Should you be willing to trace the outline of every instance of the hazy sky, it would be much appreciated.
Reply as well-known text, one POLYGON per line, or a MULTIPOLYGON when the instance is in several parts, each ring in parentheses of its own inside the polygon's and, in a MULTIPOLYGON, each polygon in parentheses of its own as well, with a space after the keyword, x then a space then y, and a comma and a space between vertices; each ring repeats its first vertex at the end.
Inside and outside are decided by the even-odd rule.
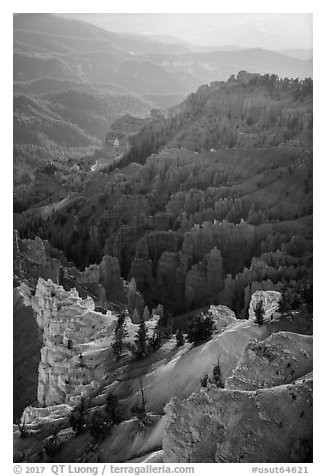
POLYGON ((71 14, 65 13, 64 16, 68 16, 83 20, 114 32, 127 32, 144 34, 173 36, 198 45, 209 45, 216 46, 235 45, 245 47, 260 47, 269 49, 312 48, 312 14, 304 13, 218 13, 92 13, 79 13, 71 14))

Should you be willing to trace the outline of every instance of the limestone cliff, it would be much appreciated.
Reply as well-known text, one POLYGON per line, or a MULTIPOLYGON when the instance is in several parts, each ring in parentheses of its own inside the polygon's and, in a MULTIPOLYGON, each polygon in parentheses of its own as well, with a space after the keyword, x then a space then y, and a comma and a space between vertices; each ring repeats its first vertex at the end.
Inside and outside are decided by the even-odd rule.
POLYGON ((46 406, 56 404, 69 402, 71 397, 81 395, 99 376, 104 374, 107 368, 108 355, 100 348, 88 358, 88 347, 100 331, 108 333, 114 331, 114 319, 112 315, 105 315, 94 312, 94 302, 90 297, 84 300, 79 297, 76 289, 66 292, 63 287, 56 285, 49 280, 45 281, 40 278, 32 302, 33 308, 37 315, 38 326, 43 330, 43 345, 39 367, 38 399, 39 403, 46 406))
MULTIPOLYGON (((39 366, 38 397, 39 403, 45 406, 64 403, 76 403, 82 394, 86 394, 100 382, 107 374, 114 363, 112 345, 118 316, 108 310, 106 315, 94 311, 95 305, 93 299, 89 297, 85 299, 80 298, 76 290, 65 291, 63 287, 55 284, 50 280, 46 281, 40 278, 37 286, 35 295, 32 299, 32 305, 37 317, 37 323, 43 331, 43 346, 41 350, 41 360, 39 366)), ((126 343, 132 343, 138 328, 127 317, 126 324, 128 335, 126 343)), ((157 323, 157 317, 154 316, 147 324, 150 336, 157 323)))

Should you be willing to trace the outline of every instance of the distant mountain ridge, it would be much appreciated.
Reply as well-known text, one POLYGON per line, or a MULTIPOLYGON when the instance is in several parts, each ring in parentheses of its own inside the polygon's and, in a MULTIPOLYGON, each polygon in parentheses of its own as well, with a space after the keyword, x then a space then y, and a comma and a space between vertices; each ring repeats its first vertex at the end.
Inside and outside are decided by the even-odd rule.
POLYGON ((14 16, 14 80, 27 81, 43 76, 74 81, 111 82, 121 84, 132 91, 142 94, 188 94, 207 80, 224 80, 231 74, 243 69, 259 73, 273 73, 283 76, 304 78, 312 75, 312 61, 288 57, 280 53, 259 49, 239 50, 219 49, 208 53, 192 52, 186 45, 169 43, 146 36, 112 33, 84 22, 62 18, 49 14, 23 14, 14 16))
POLYGON ((15 158, 18 171, 29 156, 31 164, 39 162, 34 153, 30 156, 30 146, 42 148, 42 157, 55 154, 58 148, 84 148, 101 146, 112 123, 124 114, 140 118, 150 117, 152 108, 166 110, 179 104, 191 93, 206 83, 225 80, 242 69, 255 73, 275 73, 281 76, 304 78, 312 74, 312 61, 293 58, 279 53, 260 49, 244 49, 224 47, 217 50, 191 51, 191 45, 171 42, 179 40, 172 38, 154 38, 143 35, 113 33, 84 22, 48 14, 16 14, 14 18, 14 48, 13 67, 14 89, 14 142, 21 152, 15 158))

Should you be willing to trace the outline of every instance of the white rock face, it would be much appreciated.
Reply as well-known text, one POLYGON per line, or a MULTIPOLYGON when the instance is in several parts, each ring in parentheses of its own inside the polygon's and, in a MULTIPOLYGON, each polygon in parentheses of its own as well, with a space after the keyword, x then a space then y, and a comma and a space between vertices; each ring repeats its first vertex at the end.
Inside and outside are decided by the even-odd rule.
MULTIPOLYGON (((35 295, 32 299, 32 306, 36 314, 39 327, 43 330, 43 345, 39 367, 38 388, 38 400, 41 405, 46 406, 58 404, 76 404, 80 397, 98 386, 103 378, 107 375, 115 361, 112 349, 112 343, 114 342, 117 319, 117 315, 109 311, 104 315, 94 311, 94 301, 90 298, 83 300, 75 289, 66 292, 63 287, 55 284, 50 280, 46 281, 40 278, 37 286, 35 295)), ((125 340, 129 345, 133 343, 138 326, 132 323, 130 319, 126 319, 126 326, 128 334, 125 340)), ((155 316, 146 323, 149 337, 151 337, 159 316, 155 316)))
POLYGON ((264 310, 265 310, 264 321, 269 322, 276 319, 279 315, 277 311, 281 297, 281 293, 277 291, 266 291, 258 290, 252 295, 249 307, 249 320, 255 320, 255 314, 254 310, 256 309, 258 302, 262 301, 264 310))
POLYGON ((32 300, 32 305, 37 317, 38 326, 43 330, 43 345, 39 367, 38 400, 40 404, 47 406, 69 402, 70 397, 82 394, 96 377, 95 367, 103 368, 105 358, 103 352, 95 352, 94 343, 97 334, 104 331, 107 335, 114 331, 116 317, 110 314, 105 315, 94 312, 94 303, 91 298, 81 299, 76 290, 66 292, 62 286, 55 285, 51 280, 46 281, 40 278, 36 289, 36 293, 32 300))
POLYGON ((221 305, 215 306, 216 305, 211 305, 208 312, 212 316, 213 322, 213 331, 216 333, 220 332, 223 329, 237 320, 235 314, 232 310, 225 306, 221 305))

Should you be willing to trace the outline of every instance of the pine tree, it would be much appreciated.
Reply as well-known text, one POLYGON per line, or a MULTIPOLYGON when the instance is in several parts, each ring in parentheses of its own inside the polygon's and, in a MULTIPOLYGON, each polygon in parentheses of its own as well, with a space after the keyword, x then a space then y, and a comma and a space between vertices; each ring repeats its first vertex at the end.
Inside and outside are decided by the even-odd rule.
POLYGON ((146 409, 146 402, 143 388, 142 379, 139 379, 141 394, 141 401, 140 405, 134 405, 131 410, 132 414, 136 416, 145 426, 148 420, 146 409))
POLYGON ((262 301, 259 301, 257 304, 255 309, 254 310, 255 315, 255 319, 254 323, 259 324, 257 325, 262 326, 264 323, 264 316, 265 312, 262 301))
POLYGON ((30 434, 30 433, 27 429, 25 418, 24 419, 22 423, 22 425, 18 420, 18 423, 17 423, 21 438, 25 438, 29 436, 30 434))
POLYGON ((123 345, 123 340, 127 335, 128 334, 125 323, 126 313, 122 313, 118 318, 115 330, 115 340, 113 344, 112 344, 114 355, 115 353, 116 359, 118 361, 121 357, 123 345))
POLYGON ((211 383, 219 388, 224 388, 224 383, 222 378, 222 374, 219 362, 219 360, 218 359, 218 363, 213 369, 213 375, 211 379, 210 380, 211 383))
POLYGON ((123 421, 121 410, 118 399, 115 395, 108 394, 110 395, 107 396, 105 410, 108 422, 113 425, 118 424, 122 421, 123 421))
POLYGON ((179 329, 176 334, 176 343, 178 344, 175 344, 179 347, 183 346, 185 342, 184 337, 184 336, 181 330, 179 329))
POLYGON ((85 397, 82 397, 79 405, 76 406, 71 412, 69 421, 70 425, 77 435, 81 434, 86 428, 87 408, 86 401, 85 397))
POLYGON ((158 350, 161 345, 162 341, 160 328, 158 323, 154 329, 153 334, 149 341, 151 346, 154 350, 158 350))
POLYGON ((94 413, 88 426, 91 436, 98 442, 105 438, 105 437, 109 432, 111 425, 109 421, 105 419, 101 413, 97 412, 95 413, 94 413))
POLYGON ((147 354, 147 340, 148 342, 147 328, 144 321, 142 321, 139 326, 139 328, 135 338, 135 346, 134 351, 137 357, 138 358, 142 358, 146 356, 147 354))
POLYGON ((213 323, 212 319, 210 315, 205 316, 202 312, 196 315, 194 320, 188 331, 187 338, 189 342, 193 342, 196 345, 198 345, 210 338, 212 334, 212 329, 213 323))
POLYGON ((201 380, 201 386, 205 388, 207 387, 207 385, 209 378, 208 374, 205 374, 203 378, 201 380))

